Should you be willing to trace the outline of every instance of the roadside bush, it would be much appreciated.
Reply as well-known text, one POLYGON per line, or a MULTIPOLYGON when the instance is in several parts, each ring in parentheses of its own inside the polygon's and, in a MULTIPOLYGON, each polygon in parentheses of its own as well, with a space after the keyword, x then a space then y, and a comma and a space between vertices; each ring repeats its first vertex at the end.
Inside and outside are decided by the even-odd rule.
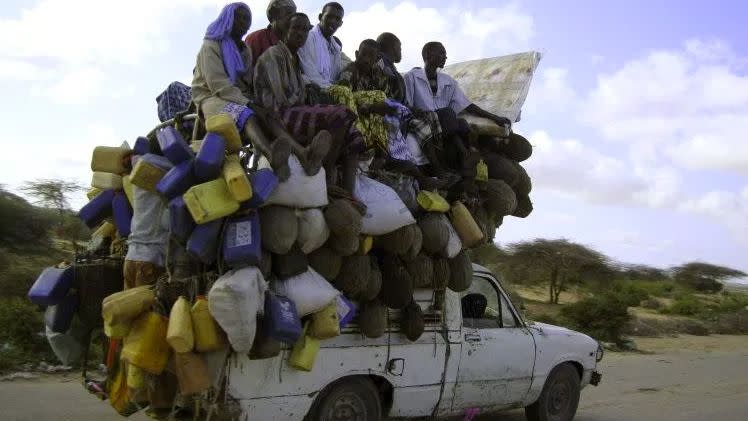
POLYGON ((25 297, 30 287, 45 267, 54 265, 65 259, 65 256, 57 250, 49 249, 43 254, 30 254, 11 252, 5 249, 0 249, 0 289, 3 297, 25 297))
POLYGON ((613 286, 613 291, 627 306, 634 307, 638 307, 642 301, 650 297, 647 289, 638 284, 631 282, 619 282, 613 286))
POLYGON ((696 298, 692 296, 686 295, 679 298, 669 307, 661 311, 666 314, 674 314, 688 316, 694 316, 702 312, 706 307, 696 298))
POLYGON ((662 308, 662 304, 659 300, 652 298, 648 298, 641 302, 642 307, 647 309, 658 310, 662 308))
POLYGON ((574 329, 581 331, 599 340, 621 343, 623 329, 631 317, 628 313, 628 307, 625 301, 616 294, 603 294, 602 296, 586 298, 576 303, 565 306, 561 310, 562 316, 567 319, 574 329))
POLYGON ((556 325, 564 324, 563 323, 556 319, 556 318, 549 314, 544 313, 538 315, 534 317, 532 317, 532 321, 549 324, 556 325))
POLYGON ((44 335, 43 313, 34 305, 22 298, 16 297, 0 298, 0 370, 7 369, 28 362, 37 362, 43 359, 51 359, 53 356, 44 335))

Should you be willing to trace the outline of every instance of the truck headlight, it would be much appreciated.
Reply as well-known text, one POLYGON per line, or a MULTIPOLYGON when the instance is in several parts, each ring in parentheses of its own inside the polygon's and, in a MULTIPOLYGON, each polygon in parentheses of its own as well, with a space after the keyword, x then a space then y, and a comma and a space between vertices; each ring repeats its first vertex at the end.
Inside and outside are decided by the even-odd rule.
POLYGON ((596 352, 596 362, 600 362, 603 358, 604 354, 604 349, 600 343, 598 343, 598 346, 596 352))

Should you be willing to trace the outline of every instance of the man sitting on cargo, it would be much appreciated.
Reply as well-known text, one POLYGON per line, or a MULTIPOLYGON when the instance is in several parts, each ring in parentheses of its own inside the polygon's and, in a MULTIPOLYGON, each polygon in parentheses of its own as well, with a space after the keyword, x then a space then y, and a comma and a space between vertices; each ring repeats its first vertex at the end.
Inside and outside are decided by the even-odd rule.
POLYGON ((478 152, 471 149, 467 123, 456 115, 463 112, 490 119, 502 126, 510 124, 509 120, 486 111, 469 101, 454 79, 437 70, 444 67, 447 57, 445 47, 440 42, 430 42, 423 45, 422 54, 425 68, 415 68, 404 75, 406 90, 405 104, 415 111, 435 112, 437 114, 443 141, 443 149, 431 144, 422 146, 431 164, 437 172, 441 171, 443 165, 460 172, 464 180, 463 187, 470 192, 474 190, 475 167, 479 159, 478 152))
POLYGON ((306 82, 323 89, 330 87, 338 78, 343 68, 352 61, 342 52, 342 45, 333 35, 342 25, 344 10, 342 4, 335 2, 324 4, 322 11, 319 15, 319 23, 311 30, 305 43, 298 52, 304 77, 306 82))
POLYGON ((379 35, 377 42, 379 46, 379 59, 377 63, 387 77, 389 86, 387 92, 389 97, 400 103, 405 103, 405 90, 404 79, 398 70, 395 65, 401 61, 402 57, 402 51, 401 42, 398 37, 391 33, 386 32, 379 35))
POLYGON ((351 129, 357 117, 348 107, 338 105, 309 104, 298 56, 299 49, 305 43, 311 27, 308 17, 302 13, 296 13, 291 17, 288 31, 280 43, 268 49, 259 59, 255 70, 254 87, 258 104, 277 113, 278 117, 299 142, 303 143, 319 141, 322 137, 333 142, 324 158, 324 167, 330 185, 337 185, 337 172, 336 168, 339 158, 343 157, 343 188, 352 193, 358 154, 364 150, 365 144, 360 132, 351 129))
POLYGON ((272 0, 268 5, 266 13, 269 23, 268 27, 250 33, 245 40, 252 53, 254 60, 253 65, 255 65, 260 56, 269 48, 277 44, 288 29, 290 17, 298 10, 293 0, 272 0))
POLYGON ((304 148, 291 137, 282 124, 275 123, 275 119, 267 119, 266 125, 275 140, 271 143, 260 126, 257 113, 251 107, 250 100, 252 92, 252 58, 250 50, 242 40, 243 35, 248 31, 251 23, 251 11, 245 3, 232 3, 225 6, 218 17, 207 29, 202 46, 198 54, 192 85, 192 100, 198 107, 200 113, 206 118, 222 113, 230 114, 246 139, 250 139, 259 152, 268 158, 277 176, 283 181, 289 177, 288 158, 291 152, 295 153, 308 174, 316 174, 321 164, 321 157, 326 154, 330 143, 318 142, 315 148, 304 148))

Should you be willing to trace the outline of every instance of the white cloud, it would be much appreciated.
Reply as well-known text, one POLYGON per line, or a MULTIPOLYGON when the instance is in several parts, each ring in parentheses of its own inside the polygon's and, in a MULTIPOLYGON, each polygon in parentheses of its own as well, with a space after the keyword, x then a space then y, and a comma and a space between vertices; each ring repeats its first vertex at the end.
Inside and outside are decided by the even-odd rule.
POLYGON ((742 242, 748 244, 748 185, 739 192, 719 191, 712 191, 705 194, 700 197, 683 202, 679 207, 680 210, 691 213, 706 216, 720 221, 726 225, 730 231, 732 235, 742 242))
POLYGON ((415 66, 422 66, 421 49, 427 41, 442 41, 447 50, 449 64, 467 60, 513 53, 526 49, 534 33, 532 17, 526 14, 512 4, 501 7, 474 9, 464 7, 456 8, 437 9, 432 7, 419 7, 408 0, 390 8, 382 3, 374 3, 365 10, 346 12, 344 23, 337 35, 343 42, 345 52, 352 57, 360 42, 367 38, 376 38, 381 32, 394 32, 403 42, 403 61, 399 66, 401 71, 406 71, 415 66))
POLYGON ((533 114, 545 113, 562 111, 571 115, 575 114, 574 109, 578 107, 577 92, 570 86, 568 78, 568 70, 563 68, 551 67, 542 70, 535 76, 527 100, 523 109, 528 115, 533 114))
POLYGON ((691 169, 712 169, 738 171, 748 175, 748 144, 742 140, 748 129, 748 75, 741 71, 747 58, 737 56, 723 41, 687 41, 682 49, 655 51, 644 57, 626 63, 615 73, 598 75, 597 86, 586 100, 582 116, 583 121, 599 130, 604 138, 630 144, 632 157, 653 163, 671 160, 675 165, 691 169))

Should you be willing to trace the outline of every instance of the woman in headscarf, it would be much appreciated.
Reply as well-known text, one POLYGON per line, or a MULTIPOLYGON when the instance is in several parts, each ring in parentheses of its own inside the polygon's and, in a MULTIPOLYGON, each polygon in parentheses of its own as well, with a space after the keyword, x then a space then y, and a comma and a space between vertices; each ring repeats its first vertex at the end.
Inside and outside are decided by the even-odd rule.
POLYGON ((310 147, 305 148, 294 141, 282 125, 274 119, 262 119, 275 140, 271 142, 262 130, 256 111, 251 103, 253 92, 252 86, 253 70, 251 51, 242 40, 249 29, 252 16, 249 8, 245 3, 237 2, 225 6, 216 20, 209 25, 205 34, 203 44, 198 54, 192 85, 192 99, 206 118, 221 113, 226 113, 231 115, 244 138, 251 141, 260 153, 268 157, 273 168, 281 180, 285 180, 289 175, 288 164, 288 156, 292 152, 296 155, 308 174, 316 174, 329 148, 329 139, 323 136, 311 143, 310 147))

